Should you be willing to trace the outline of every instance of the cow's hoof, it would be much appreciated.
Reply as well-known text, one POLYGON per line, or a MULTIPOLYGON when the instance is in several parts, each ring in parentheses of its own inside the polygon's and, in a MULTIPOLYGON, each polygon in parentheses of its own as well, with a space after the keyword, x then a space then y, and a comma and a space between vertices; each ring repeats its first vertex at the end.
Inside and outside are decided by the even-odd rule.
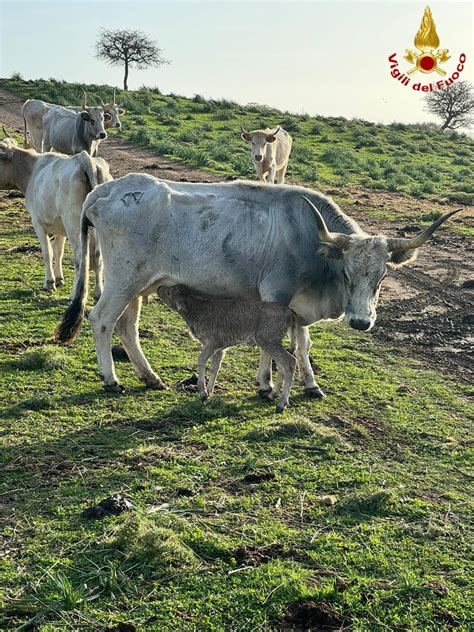
POLYGON ((126 390, 125 389, 122 385, 117 382, 115 382, 111 384, 105 384, 103 389, 107 392, 116 393, 122 393, 126 390))
POLYGON ((56 285, 54 281, 50 281, 44 284, 44 290, 48 292, 52 292, 56 289, 56 285))
POLYGON ((206 392, 200 394, 200 399, 203 404, 208 401, 209 397, 209 394, 206 392))
POLYGON ((323 391, 318 387, 314 387, 310 388, 304 389, 304 394, 305 396, 317 399, 321 399, 325 397, 325 395, 323 391))
POLYGON ((258 394, 261 398, 266 399, 270 399, 270 397, 272 393, 272 389, 260 389, 258 392, 258 394))
POLYGON ((275 413, 278 414, 283 413, 284 409, 285 411, 286 405, 284 404, 278 404, 275 409, 275 413))
POLYGON ((56 287, 60 287, 64 285, 64 278, 56 278, 55 281, 56 287))
POLYGON ((156 380, 149 380, 145 382, 146 388, 153 390, 168 390, 168 386, 163 382, 159 379, 154 379, 156 380))

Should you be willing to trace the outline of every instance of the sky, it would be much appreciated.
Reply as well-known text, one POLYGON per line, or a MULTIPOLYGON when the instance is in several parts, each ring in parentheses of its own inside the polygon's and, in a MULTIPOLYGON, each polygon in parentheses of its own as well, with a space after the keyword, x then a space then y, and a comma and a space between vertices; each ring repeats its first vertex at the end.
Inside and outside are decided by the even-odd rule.
MULTIPOLYGON (((228 98, 242 103, 257 102, 292 112, 365 119, 383 123, 431 121, 435 118, 424 112, 421 94, 403 86, 390 75, 388 57, 395 52, 403 70, 410 66, 402 59, 406 48, 414 48, 413 39, 420 25, 426 2, 292 1, 173 1, 67 0, 47 1, 0 0, 0 76, 7 77, 18 71, 25 78, 55 78, 73 82, 100 83, 121 86, 123 71, 94 58, 94 43, 101 27, 140 29, 160 44, 171 64, 146 71, 130 70, 129 87, 135 89, 143 85, 156 86, 163 92, 190 96, 200 94, 208 98, 228 98)), ((467 60, 460 79, 473 80, 474 59, 473 40, 473 4, 469 2, 429 2, 443 49, 448 48, 451 59, 443 65, 449 76, 454 72, 460 53, 466 54, 467 60)), ((417 73, 412 82, 431 83, 441 78, 435 73, 424 75, 417 73)))

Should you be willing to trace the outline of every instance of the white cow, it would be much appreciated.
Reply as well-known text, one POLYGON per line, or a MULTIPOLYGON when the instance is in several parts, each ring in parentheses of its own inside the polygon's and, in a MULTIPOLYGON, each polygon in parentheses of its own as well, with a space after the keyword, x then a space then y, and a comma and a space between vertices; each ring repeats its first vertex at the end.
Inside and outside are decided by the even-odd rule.
MULTIPOLYGON (((88 193, 98 184, 112 180, 107 163, 102 158, 91 158, 86 151, 71 157, 53 153, 39 154, 33 150, 27 150, 16 147, 0 146, 0 189, 18 189, 24 193, 26 207, 31 216, 32 222, 41 246, 45 267, 45 277, 44 288, 51 291, 64 283, 62 262, 66 236, 71 244, 76 275, 79 269, 80 259, 80 220, 82 205, 88 193), (53 245, 50 240, 51 235, 55 237, 53 245)), ((95 298, 99 298, 102 288, 102 262, 98 246, 94 245, 91 249, 93 262, 96 272, 95 298)))
POLYGON ((287 169, 292 146, 292 138, 284 129, 279 126, 274 130, 266 129, 247 132, 241 124, 242 138, 251 143, 251 155, 256 171, 258 179, 263 182, 280 184, 284 183, 285 174, 287 169))

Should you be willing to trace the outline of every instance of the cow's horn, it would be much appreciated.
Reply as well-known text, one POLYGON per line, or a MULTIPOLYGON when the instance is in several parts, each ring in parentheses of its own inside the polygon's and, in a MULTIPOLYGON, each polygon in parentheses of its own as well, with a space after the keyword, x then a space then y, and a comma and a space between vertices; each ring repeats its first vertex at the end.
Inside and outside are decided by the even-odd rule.
POLYGON ((115 102, 116 96, 116 88, 114 88, 113 95, 113 99, 112 101, 115 106, 116 104, 116 100, 115 102))
POLYGON ((246 131, 242 124, 242 122, 240 125, 242 133, 247 134, 248 134, 250 133, 246 131))
POLYGON ((281 126, 279 126, 273 131, 269 132, 269 135, 276 136, 280 130, 281 128, 281 126))
POLYGON ((106 106, 106 105, 103 101, 99 95, 98 98, 101 104, 102 108, 105 108, 106 106))
POLYGON ((332 243, 336 245, 342 249, 347 246, 348 240, 348 236, 341 233, 330 233, 323 218, 319 211, 310 199, 303 195, 302 197, 312 209, 315 215, 317 223, 319 236, 321 241, 328 243, 332 243))
POLYGON ((84 89, 82 89, 83 95, 81 107, 85 110, 87 106, 86 104, 87 98, 87 97, 86 93, 84 89))
POLYGON ((450 212, 444 215, 434 222, 427 228, 412 238, 388 238, 387 243, 389 252, 400 251, 404 251, 418 248, 425 244, 438 227, 453 215, 464 209, 460 208, 450 212))
POLYGON ((2 127, 5 137, 12 139, 14 138, 9 134, 9 133, 5 126, 6 125, 2 125, 2 127))

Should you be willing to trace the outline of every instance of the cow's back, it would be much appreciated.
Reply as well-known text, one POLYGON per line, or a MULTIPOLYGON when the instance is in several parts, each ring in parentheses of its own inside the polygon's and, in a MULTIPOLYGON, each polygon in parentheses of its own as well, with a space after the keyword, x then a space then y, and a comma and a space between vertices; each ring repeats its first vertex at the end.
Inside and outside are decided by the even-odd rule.
POLYGON ((277 134, 275 143, 276 147, 276 160, 278 168, 284 165, 288 160, 291 152, 292 144, 292 138, 286 130, 280 129, 277 134))

